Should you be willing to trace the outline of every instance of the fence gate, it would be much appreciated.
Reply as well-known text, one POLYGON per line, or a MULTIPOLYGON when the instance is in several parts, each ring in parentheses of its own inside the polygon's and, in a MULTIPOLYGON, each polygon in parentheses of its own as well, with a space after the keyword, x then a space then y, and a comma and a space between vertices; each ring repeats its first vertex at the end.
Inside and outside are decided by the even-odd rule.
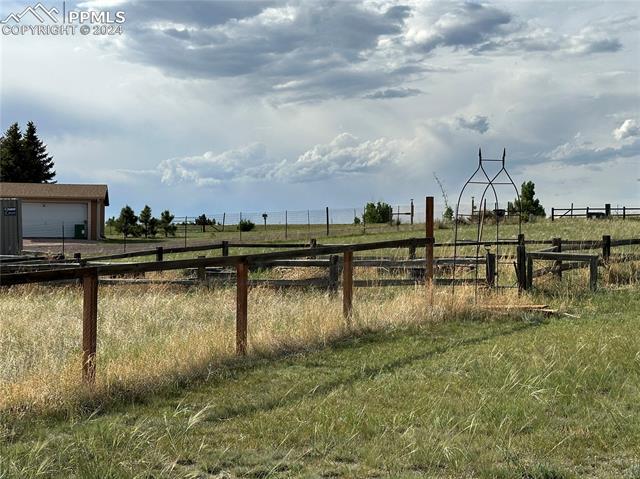
POLYGON ((480 148, 478 166, 461 189, 455 209, 454 234, 454 247, 452 271, 452 292, 457 284, 473 283, 474 287, 474 298, 476 298, 479 284, 498 289, 518 286, 516 281, 511 281, 506 273, 508 268, 514 268, 517 276, 518 272, 513 259, 500 251, 507 240, 511 242, 522 241, 521 228, 521 207, 518 189, 512 179, 505 166, 506 149, 503 149, 502 159, 483 158, 480 148), (513 224, 517 221, 518 238, 501 236, 501 227, 508 222, 513 224), (517 202, 500 203, 499 191, 507 189, 509 196, 515 191, 517 202), (471 204, 471 214, 461 212, 461 205, 471 204), (478 276, 481 264, 485 264, 485 276, 478 276), (471 238, 461 238, 463 231, 467 233, 471 232, 471 238), (473 190, 477 191, 478 203, 473 190), (469 225, 469 228, 461 228, 462 225, 469 225), (487 249, 481 254, 481 247, 487 249), (469 256, 474 250, 475 254, 469 256))

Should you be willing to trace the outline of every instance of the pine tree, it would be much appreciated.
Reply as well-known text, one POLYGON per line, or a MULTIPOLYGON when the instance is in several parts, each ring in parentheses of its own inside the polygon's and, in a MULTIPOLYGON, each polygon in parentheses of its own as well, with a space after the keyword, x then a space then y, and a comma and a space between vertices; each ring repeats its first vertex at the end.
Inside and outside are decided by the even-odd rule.
POLYGON ((211 222, 206 216, 206 214, 203 214, 196 218, 195 223, 197 225, 203 226, 202 227, 202 233, 206 232, 206 225, 212 224, 211 223, 211 222))
POLYGON ((142 226, 142 231, 144 234, 145 238, 147 238, 150 232, 149 227, 150 223, 153 218, 151 209, 147 204, 140 213, 138 218, 140 223, 142 226))
POLYGON ((175 217, 169 210, 166 210, 161 213, 160 222, 160 226, 164 233, 166 237, 170 236, 175 236, 176 231, 178 226, 172 223, 175 217))
POLYGON ((45 144, 38 138, 36 128, 34 122, 27 122, 27 128, 23 138, 23 145, 25 169, 28 173, 26 181, 40 183, 48 183, 55 177, 56 173, 53 169, 54 165, 53 158, 48 155, 45 144))
POLYGON ((23 181, 23 175, 21 168, 24 163, 23 138, 18 123, 14 123, 9 127, 5 133, 0 139, 0 181, 7 182, 19 182, 23 181))
POLYGON ((519 199, 515 199, 513 203, 509 202, 508 209, 510 213, 514 213, 519 210, 522 217, 526 220, 528 220, 530 216, 546 217, 546 213, 539 200, 535 198, 535 185, 532 181, 522 182, 520 197, 519 199))
POLYGON ((0 181, 10 182, 49 183, 55 176, 53 158, 47 154, 46 145, 38 138, 36 128, 33 122, 28 122, 25 134, 21 133, 18 123, 12 124, 0 140, 0 181))
POLYGON ((121 210, 119 218, 116 221, 116 230, 120 233, 122 233, 126 236, 140 236, 140 228, 138 224, 138 218, 135 214, 133 210, 130 206, 127 205, 121 210))

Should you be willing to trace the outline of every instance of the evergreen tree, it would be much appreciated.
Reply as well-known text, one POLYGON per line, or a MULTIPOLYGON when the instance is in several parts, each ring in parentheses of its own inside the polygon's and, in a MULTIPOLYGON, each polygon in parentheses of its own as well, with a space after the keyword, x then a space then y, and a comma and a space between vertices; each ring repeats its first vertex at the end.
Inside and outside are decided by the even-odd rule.
POLYGON ((0 139, 0 181, 7 182, 19 182, 23 181, 23 175, 21 168, 24 163, 23 137, 17 122, 9 127, 5 133, 0 139))
POLYGON ((169 210, 166 210, 161 213, 160 221, 159 224, 165 235, 165 237, 171 236, 175 236, 177 228, 177 226, 172 223, 175 217, 169 210))
POLYGON ((122 233, 126 236, 139 236, 141 232, 138 223, 138 218, 135 214, 133 210, 130 206, 126 205, 121 211, 119 217, 116 221, 116 230, 120 233, 122 233))
POLYGON ((546 213, 539 200, 535 198, 535 185, 532 181, 522 182, 521 188, 520 199, 516 198, 513 203, 509 202, 508 207, 508 211, 513 214, 519 210, 524 219, 528 220, 530 216, 536 216, 545 217, 546 213))
POLYGON ((443 213, 443 219, 444 219, 448 221, 452 221, 453 219, 453 214, 454 216, 453 209, 452 210, 451 206, 447 205, 443 213))
POLYGON ((27 128, 23 138, 24 163, 25 169, 28 173, 24 181, 40 183, 48 183, 55 177, 56 173, 54 167, 53 157, 49 156, 46 150, 46 145, 38 138, 36 128, 34 122, 27 122, 27 128))
POLYGON ((366 204, 364 214, 363 216, 365 221, 367 224, 380 223, 387 223, 391 222, 392 216, 392 209, 390 205, 381 201, 376 204, 371 202, 366 204))
POLYGON ((210 222, 206 216, 207 215, 203 214, 196 218, 195 223, 197 225, 201 225, 202 227, 203 234, 206 230, 206 225, 210 224, 210 222))
POLYGON ((0 140, 0 181, 13 182, 26 182, 37 183, 50 182, 55 176, 53 158, 47 154, 46 145, 38 138, 36 128, 33 122, 28 122, 25 134, 21 133, 17 122, 10 126, 0 140))
POLYGON ((138 218, 140 223, 142 227, 142 231, 146 239, 150 234, 150 223, 153 218, 151 208, 146 204, 140 213, 138 218))

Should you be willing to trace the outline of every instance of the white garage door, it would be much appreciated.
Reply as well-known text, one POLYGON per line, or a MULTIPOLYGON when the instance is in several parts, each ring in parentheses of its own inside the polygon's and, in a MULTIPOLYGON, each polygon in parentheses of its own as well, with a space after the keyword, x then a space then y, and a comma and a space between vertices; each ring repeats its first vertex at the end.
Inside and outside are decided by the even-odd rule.
POLYGON ((74 234, 74 228, 76 224, 87 224, 87 203, 28 203, 24 202, 22 206, 22 212, 23 236, 27 238, 41 237, 52 238, 57 238, 62 237, 63 226, 65 238, 73 238, 74 234))

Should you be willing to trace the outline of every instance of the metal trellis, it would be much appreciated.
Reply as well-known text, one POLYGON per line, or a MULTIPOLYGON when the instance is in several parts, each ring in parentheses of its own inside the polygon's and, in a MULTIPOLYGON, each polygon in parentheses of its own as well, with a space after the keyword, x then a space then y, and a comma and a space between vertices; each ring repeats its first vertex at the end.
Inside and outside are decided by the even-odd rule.
MULTIPOLYGON (((485 246, 488 253, 491 245, 484 243, 485 224, 489 225, 490 220, 495 221, 495 273, 493 284, 487 284, 497 289, 516 286, 501 280, 500 265, 508 264, 513 265, 511 261, 500 258, 500 243, 508 238, 501 237, 500 232, 501 222, 506 223, 507 219, 517 217, 518 229, 518 235, 520 239, 522 218, 520 208, 520 199, 518 190, 505 166, 506 149, 503 149, 502 159, 495 159, 483 158, 479 148, 479 160, 477 168, 465 183, 459 195, 455 210, 454 233, 454 249, 452 279, 452 292, 457 282, 456 272, 460 259, 458 255, 460 247, 465 246, 475 245, 475 264, 473 281, 474 287, 474 298, 477 298, 477 294, 479 282, 478 273, 480 261, 480 247, 485 246), (466 222, 470 224, 477 223, 475 240, 460 240, 459 235, 459 226, 466 216, 460 212, 460 205, 464 194, 470 185, 477 185, 484 186, 476 214, 473 202, 471 214, 466 222), (517 201, 512 204, 507 204, 507 208, 501 207, 497 187, 512 186, 516 194, 517 201), (484 166, 488 162, 500 163, 500 169, 491 177, 484 166), (493 211, 487 211, 487 193, 493 196, 494 204, 493 211)), ((488 262, 491 255, 487 254, 486 257, 488 262)), ((491 267, 487 263, 487 268, 491 267)))

